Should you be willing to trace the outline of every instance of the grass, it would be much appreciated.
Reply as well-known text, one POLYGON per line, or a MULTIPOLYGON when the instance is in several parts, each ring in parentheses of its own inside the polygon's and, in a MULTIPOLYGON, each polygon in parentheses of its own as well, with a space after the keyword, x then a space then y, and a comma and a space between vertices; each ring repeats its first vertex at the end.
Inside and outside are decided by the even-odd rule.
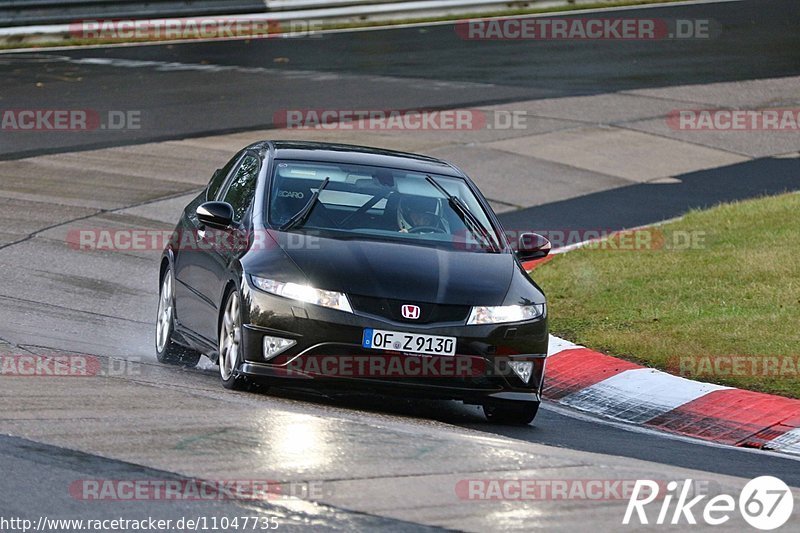
POLYGON ((535 278, 549 296, 552 333, 596 350, 695 379, 800 398, 800 266, 800 194, 787 194, 718 206, 708 210, 691 212, 681 219, 654 229, 664 237, 653 240, 665 245, 660 249, 637 250, 581 249, 558 256, 535 271, 535 278), (681 246, 688 234, 696 236, 695 246, 681 246))
MULTIPOLYGON (((408 17, 394 20, 366 20, 350 22, 332 20, 323 22, 320 27, 314 26, 315 30, 351 29, 421 23, 429 23, 508 16, 555 13, 566 11, 571 11, 615 7, 622 7, 653 4, 664 4, 678 2, 685 0, 611 0, 573 5, 555 6, 547 8, 539 8, 533 7, 504 9, 492 12, 469 13, 435 16, 408 17)), ((126 40, 98 38, 88 39, 79 39, 65 35, 54 37, 51 41, 43 36, 39 39, 27 40, 27 36, 14 37, 0 43, 0 50, 64 46, 93 46, 110 44, 160 42, 167 39, 130 39, 126 40)), ((251 38, 255 40, 268 37, 272 33, 279 33, 277 25, 275 31, 266 32, 251 38)), ((250 35, 240 37, 244 39, 250 35)))

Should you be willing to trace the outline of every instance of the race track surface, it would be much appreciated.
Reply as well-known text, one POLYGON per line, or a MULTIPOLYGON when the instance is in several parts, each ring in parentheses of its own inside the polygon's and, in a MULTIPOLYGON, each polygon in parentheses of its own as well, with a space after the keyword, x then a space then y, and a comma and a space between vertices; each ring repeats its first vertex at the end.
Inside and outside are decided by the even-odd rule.
POLYGON ((21 139, 3 139, 0 155, 10 157, 82 147, 179 138, 195 135, 271 127, 275 112, 286 109, 390 109, 462 107, 544 98, 599 94, 640 89, 781 77, 800 74, 800 36, 796 30, 800 4, 791 0, 748 0, 741 2, 635 9, 606 13, 604 17, 699 20, 707 21, 720 30, 707 39, 632 41, 468 41, 460 38, 453 24, 364 32, 336 33, 297 38, 88 49, 0 55, 0 91, 4 108, 30 107, 32 97, 41 108, 69 107, 102 110, 133 110, 141 112, 143 129, 136 131, 92 132, 78 136, 30 133, 21 139))

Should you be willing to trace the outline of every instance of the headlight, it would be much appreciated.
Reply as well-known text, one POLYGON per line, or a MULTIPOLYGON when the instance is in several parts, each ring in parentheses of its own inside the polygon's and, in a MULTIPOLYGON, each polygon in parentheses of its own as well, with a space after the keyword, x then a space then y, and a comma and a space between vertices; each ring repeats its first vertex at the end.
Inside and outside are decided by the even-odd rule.
POLYGON ((546 311, 546 304, 535 304, 523 306, 518 305, 486 307, 480 306, 473 307, 467 323, 469 325, 492 324, 496 323, 517 322, 535 319, 544 316, 546 311))
POLYGON ((253 283, 257 288, 266 292, 287 298, 352 313, 353 311, 345 294, 336 292, 317 289, 308 285, 280 282, 255 276, 251 276, 253 283))

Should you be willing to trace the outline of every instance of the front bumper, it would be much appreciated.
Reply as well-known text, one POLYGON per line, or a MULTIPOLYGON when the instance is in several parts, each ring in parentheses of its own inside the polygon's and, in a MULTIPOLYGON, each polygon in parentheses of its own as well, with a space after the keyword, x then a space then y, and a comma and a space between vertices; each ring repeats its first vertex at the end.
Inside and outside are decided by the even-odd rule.
POLYGON ((481 403, 493 400, 540 401, 548 342, 548 330, 546 317, 531 322, 467 326, 463 323, 411 324, 365 314, 353 314, 287 299, 248 288, 243 295, 245 304, 242 343, 244 359, 240 372, 255 377, 291 379, 320 386, 353 389, 369 389, 422 397, 461 399, 468 402, 481 403), (456 356, 423 356, 415 354, 361 348, 364 328, 456 337, 456 356), (263 336, 274 336, 296 340, 296 345, 267 362, 263 356, 263 336), (524 361, 532 363, 531 375, 527 383, 516 374, 508 362, 524 361))

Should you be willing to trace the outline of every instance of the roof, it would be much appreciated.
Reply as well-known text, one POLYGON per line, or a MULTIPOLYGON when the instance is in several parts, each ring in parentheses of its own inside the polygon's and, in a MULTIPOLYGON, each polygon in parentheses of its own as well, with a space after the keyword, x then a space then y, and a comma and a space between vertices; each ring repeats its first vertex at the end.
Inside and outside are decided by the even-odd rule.
POLYGON ((354 145, 331 143, 278 140, 257 142, 253 147, 266 148, 272 147, 275 152, 275 157, 281 159, 304 160, 323 162, 368 165, 462 177, 463 173, 446 161, 423 155, 377 148, 354 145))

